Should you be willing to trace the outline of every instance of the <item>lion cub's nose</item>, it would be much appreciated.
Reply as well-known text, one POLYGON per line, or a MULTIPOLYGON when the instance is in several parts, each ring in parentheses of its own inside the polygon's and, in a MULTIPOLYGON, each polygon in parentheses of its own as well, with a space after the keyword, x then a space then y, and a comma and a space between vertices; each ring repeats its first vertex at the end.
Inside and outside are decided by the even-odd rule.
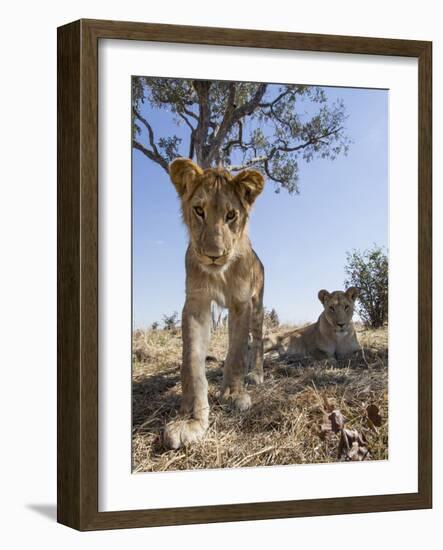
POLYGON ((218 259, 222 257, 222 255, 217 255, 219 256, 207 256, 214 262, 218 259))
POLYGON ((341 328, 343 328, 345 325, 345 323, 337 323, 337 325, 341 328))

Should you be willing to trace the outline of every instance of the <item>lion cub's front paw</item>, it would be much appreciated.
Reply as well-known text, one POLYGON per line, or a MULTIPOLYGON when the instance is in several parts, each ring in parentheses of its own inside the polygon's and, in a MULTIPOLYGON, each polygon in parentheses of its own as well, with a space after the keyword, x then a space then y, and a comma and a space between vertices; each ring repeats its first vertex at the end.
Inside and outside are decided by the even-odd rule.
POLYGON ((170 449, 177 449, 184 446, 195 443, 203 439, 207 429, 207 425, 200 420, 192 419, 179 419, 181 420, 176 420, 165 426, 163 437, 164 446, 170 449))
POLYGON ((245 391, 237 391, 231 392, 230 387, 224 389, 221 395, 221 401, 226 404, 233 409, 240 411, 245 411, 249 409, 251 405, 251 398, 249 394, 245 391))
POLYGON ((252 385, 258 385, 262 384, 264 380, 264 373, 256 370, 253 370, 247 374, 247 382, 252 385))

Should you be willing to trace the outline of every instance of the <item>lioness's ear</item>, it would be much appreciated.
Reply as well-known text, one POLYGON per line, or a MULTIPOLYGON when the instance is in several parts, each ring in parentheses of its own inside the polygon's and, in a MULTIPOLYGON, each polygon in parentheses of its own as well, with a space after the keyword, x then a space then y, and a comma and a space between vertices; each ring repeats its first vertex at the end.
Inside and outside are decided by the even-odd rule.
POLYGON ((240 172, 234 177, 232 181, 236 185, 241 197, 245 200, 248 205, 251 206, 257 197, 262 191, 264 187, 264 179, 261 173, 255 170, 251 170, 247 169, 240 172))
POLYGON ((323 289, 318 292, 318 297, 321 303, 324 304, 327 299, 329 298, 330 294, 327 290, 323 289))
POLYGON ((349 299, 350 298, 353 301, 355 301, 359 295, 360 293, 360 289, 356 287, 351 287, 347 289, 345 293, 349 299))
POLYGON ((169 166, 169 171, 170 177, 181 199, 192 191, 195 181, 196 176, 203 174, 203 170, 196 164, 189 159, 183 158, 176 158, 169 166))

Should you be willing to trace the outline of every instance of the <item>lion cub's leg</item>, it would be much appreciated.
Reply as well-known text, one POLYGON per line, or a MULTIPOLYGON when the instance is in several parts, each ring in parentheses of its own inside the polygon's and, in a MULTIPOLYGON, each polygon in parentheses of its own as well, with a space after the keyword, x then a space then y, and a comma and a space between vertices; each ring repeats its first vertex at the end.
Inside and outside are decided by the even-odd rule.
POLYGON ((248 344, 251 310, 251 301, 246 303, 236 304, 231 307, 229 313, 229 347, 227 356, 225 361, 222 390, 221 395, 222 400, 238 410, 245 410, 249 408, 251 404, 251 399, 245 388, 245 378, 247 371, 248 344))
POLYGON ((263 355, 264 351, 263 332, 263 320, 264 316, 263 303, 263 297, 261 293, 260 297, 253 298, 252 303, 251 328, 252 342, 250 353, 250 371, 248 375, 248 381, 254 384, 259 384, 263 383, 264 376, 263 371, 263 355))
POLYGON ((209 419, 209 408, 207 392, 208 388, 205 371, 205 360, 210 338, 210 304, 200 300, 188 299, 183 309, 182 322, 183 352, 183 359, 181 371, 182 390, 181 417, 167 425, 164 432, 164 443, 168 448, 175 449, 188 444, 196 442, 202 439, 208 427, 209 419))

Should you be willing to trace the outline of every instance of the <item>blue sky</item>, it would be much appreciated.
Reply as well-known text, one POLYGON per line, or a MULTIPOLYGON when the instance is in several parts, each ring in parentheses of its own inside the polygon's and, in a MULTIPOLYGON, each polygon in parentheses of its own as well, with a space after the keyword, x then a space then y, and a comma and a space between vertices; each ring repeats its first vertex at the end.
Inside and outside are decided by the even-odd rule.
MULTIPOLYGON (((266 274, 264 303, 266 307, 276 309, 282 322, 297 323, 316 320, 322 309, 316 295, 320 288, 334 290, 343 289, 346 252, 355 248, 363 250, 375 244, 388 247, 388 90, 324 88, 329 101, 343 99, 348 117, 346 123, 347 135, 354 141, 347 156, 341 155, 335 161, 316 159, 308 164, 300 160, 299 183, 300 195, 290 195, 284 190, 276 195, 273 182, 267 182, 264 192, 258 198, 251 215, 249 232, 254 248, 265 266, 266 274)), ((179 203, 175 190, 164 170, 137 150, 133 150, 133 327, 147 327, 155 320, 160 321, 164 313, 180 312, 184 301, 184 256, 187 244, 186 230, 181 221, 179 203)), ((151 108, 145 103, 143 113, 153 126, 157 137, 175 134, 186 136, 186 129, 173 124, 169 113, 151 108)))

